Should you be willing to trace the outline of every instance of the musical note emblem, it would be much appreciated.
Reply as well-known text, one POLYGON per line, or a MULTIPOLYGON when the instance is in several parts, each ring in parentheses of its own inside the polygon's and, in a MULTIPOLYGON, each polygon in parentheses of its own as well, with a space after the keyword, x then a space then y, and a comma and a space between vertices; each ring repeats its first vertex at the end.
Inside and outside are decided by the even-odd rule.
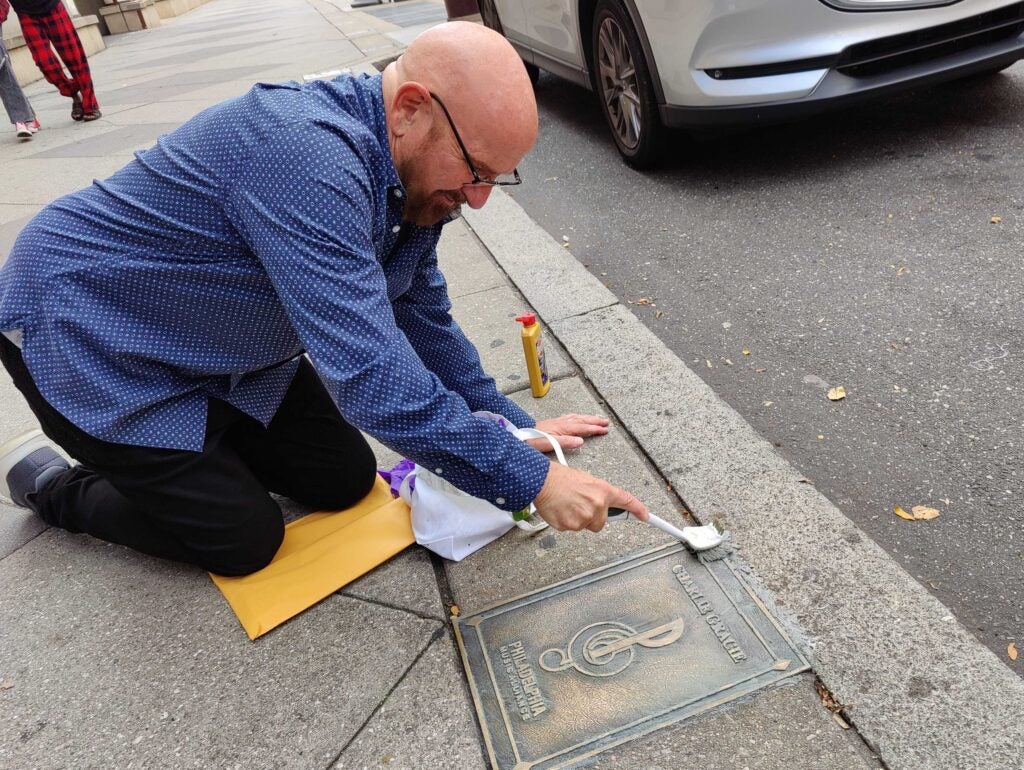
POLYGON ((678 640, 683 633, 684 623, 682 617, 648 630, 639 632, 627 625, 611 621, 598 622, 585 627, 574 636, 566 649, 550 648, 541 653, 538 663, 545 671, 558 672, 573 668, 586 676, 607 677, 623 672, 633 662, 636 647, 657 648, 666 646, 678 640))

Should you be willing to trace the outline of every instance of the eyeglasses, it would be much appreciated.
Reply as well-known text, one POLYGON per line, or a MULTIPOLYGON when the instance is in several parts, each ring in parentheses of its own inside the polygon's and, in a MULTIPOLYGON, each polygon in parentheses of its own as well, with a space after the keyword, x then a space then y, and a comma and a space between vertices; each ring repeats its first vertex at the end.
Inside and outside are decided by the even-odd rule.
POLYGON ((466 163, 473 176, 473 181, 465 186, 473 185, 493 187, 494 186, 511 186, 520 185, 522 181, 517 168, 513 168, 513 180, 491 180, 481 177, 474 166, 466 147, 445 105, 437 95, 431 92, 430 95, 441 107, 457 141, 466 163))

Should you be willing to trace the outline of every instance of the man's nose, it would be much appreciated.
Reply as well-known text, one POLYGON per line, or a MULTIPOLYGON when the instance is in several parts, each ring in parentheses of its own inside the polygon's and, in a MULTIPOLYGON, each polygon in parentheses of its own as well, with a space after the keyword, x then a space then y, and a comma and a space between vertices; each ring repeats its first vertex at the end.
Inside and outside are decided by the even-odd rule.
POLYGON ((493 188, 489 185, 468 185, 463 188, 463 193, 469 206, 474 209, 479 209, 485 204, 493 188))

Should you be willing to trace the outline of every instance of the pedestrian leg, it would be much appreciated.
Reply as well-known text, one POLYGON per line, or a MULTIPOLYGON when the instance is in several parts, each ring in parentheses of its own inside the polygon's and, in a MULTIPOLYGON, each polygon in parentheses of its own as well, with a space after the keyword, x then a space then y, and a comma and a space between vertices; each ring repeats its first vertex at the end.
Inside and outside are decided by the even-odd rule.
POLYGON ((11 123, 16 125, 20 123, 25 124, 34 123, 35 115, 25 95, 14 74, 8 53, 2 42, 2 28, 0 28, 0 97, 11 123))
POLYGON ((62 95, 71 98, 77 93, 78 89, 74 81, 67 76, 51 45, 44 28, 36 17, 25 15, 20 18, 23 36, 37 67, 48 82, 55 86, 62 95))
POLYGON ((50 13, 38 19, 39 23, 44 27, 46 36, 72 75, 74 89, 80 94, 84 114, 83 119, 87 121, 101 117, 98 102, 96 98, 86 53, 72 21, 63 3, 58 3, 50 13))

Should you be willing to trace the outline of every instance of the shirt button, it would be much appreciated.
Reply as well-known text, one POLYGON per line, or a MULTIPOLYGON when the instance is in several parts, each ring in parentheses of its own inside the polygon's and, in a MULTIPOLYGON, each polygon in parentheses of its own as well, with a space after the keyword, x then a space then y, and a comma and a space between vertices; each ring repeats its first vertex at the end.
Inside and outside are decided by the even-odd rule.
POLYGON ((439 475, 443 474, 443 472, 442 468, 439 467, 435 469, 435 473, 439 475))
POLYGON ((396 188, 395 190, 394 188, 394 196, 397 198, 402 198, 403 194, 401 190, 396 188))
POLYGON ((401 225, 396 225, 391 228, 393 233, 399 233, 401 229, 401 225))
POLYGON ((495 501, 496 504, 501 505, 505 504, 506 500, 502 497, 498 497, 495 501))

